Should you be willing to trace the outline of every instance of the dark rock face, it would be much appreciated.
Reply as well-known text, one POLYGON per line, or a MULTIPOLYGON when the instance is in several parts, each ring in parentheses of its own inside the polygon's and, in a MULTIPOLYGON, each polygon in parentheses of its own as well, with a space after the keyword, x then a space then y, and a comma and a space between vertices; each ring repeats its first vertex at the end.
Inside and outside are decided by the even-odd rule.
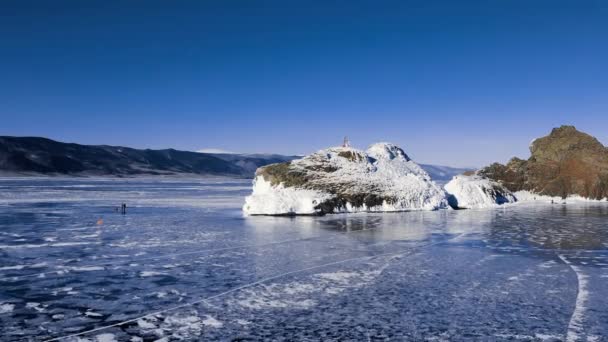
POLYGON ((574 126, 562 126, 553 129, 549 135, 535 140, 530 146, 531 156, 528 160, 513 158, 505 165, 495 163, 479 171, 480 174, 500 182, 511 191, 527 190, 544 195, 565 197, 569 195, 577 195, 594 199, 600 199, 608 197, 608 149, 595 138, 579 131, 574 126))
POLYGON ((505 165, 498 163, 494 163, 487 167, 480 170, 479 173, 480 174, 494 180, 498 180, 508 189, 512 191, 530 190, 527 186, 527 163, 528 161, 517 158, 513 158, 505 165))
POLYGON ((219 155, 169 149, 161 150, 142 150, 125 147, 100 145, 95 146, 64 143, 40 137, 0 137, 0 171, 16 174, 85 175, 110 175, 117 176, 140 175, 166 175, 185 174, 208 175, 251 176, 258 167, 295 158, 286 156, 244 155, 219 155))

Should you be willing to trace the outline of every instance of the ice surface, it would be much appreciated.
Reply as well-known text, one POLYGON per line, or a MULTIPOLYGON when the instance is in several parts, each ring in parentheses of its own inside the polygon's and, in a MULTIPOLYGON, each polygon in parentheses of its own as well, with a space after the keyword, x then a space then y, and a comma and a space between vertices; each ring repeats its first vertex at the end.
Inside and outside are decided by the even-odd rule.
POLYGON ((42 340, 70 336, 63 341, 248 340, 413 340, 561 341, 565 340, 600 341, 608 335, 608 207, 606 203, 568 201, 568 205, 554 205, 541 200, 488 210, 452 210, 393 213, 362 213, 316 217, 242 217, 241 207, 249 191, 250 180, 156 180, 52 179, 0 179, 0 246, 0 319, 2 341, 42 340), (127 215, 116 214, 113 207, 127 201, 127 215), (95 224, 101 216, 104 225, 95 224))

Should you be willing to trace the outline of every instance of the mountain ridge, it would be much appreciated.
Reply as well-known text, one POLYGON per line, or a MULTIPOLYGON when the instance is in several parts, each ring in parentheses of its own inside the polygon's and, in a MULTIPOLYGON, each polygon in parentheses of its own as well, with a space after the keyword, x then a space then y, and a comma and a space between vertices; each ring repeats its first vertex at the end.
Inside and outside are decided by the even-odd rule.
POLYGON ((171 148, 158 150, 146 149, 136 149, 122 146, 102 145, 84 145, 73 143, 65 143, 42 137, 24 137, 0 136, 0 170, 4 173, 27 176, 32 175, 112 176, 163 175, 177 175, 181 174, 206 175, 249 176, 254 168, 274 162, 280 162, 292 157, 280 158, 273 156, 267 158, 259 157, 233 156, 227 157, 218 155, 176 150, 171 148))
MULTIPOLYGON (((115 176, 119 177, 138 176, 167 176, 176 175, 252 177, 258 167, 293 160, 303 156, 263 153, 207 153, 188 151, 182 151, 170 148, 157 150, 149 149, 137 149, 129 147, 109 145, 86 145, 56 141, 45 137, 25 136, 0 136, 0 174, 15 176, 115 176)), ((469 169, 427 164, 420 164, 437 181, 447 181, 454 175, 464 172, 469 169)))

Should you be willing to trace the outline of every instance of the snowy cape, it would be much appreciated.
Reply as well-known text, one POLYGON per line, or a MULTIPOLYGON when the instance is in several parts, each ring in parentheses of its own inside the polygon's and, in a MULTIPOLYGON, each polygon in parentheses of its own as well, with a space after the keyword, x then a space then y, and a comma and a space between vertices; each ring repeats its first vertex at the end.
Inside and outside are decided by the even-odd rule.
POLYGON ((387 143, 378 143, 371 146, 366 152, 349 147, 337 147, 321 150, 303 158, 284 163, 268 165, 257 170, 253 186, 253 193, 247 197, 243 210, 246 215, 310 215, 343 212, 373 212, 419 210, 435 210, 449 207, 445 191, 439 187, 419 165, 412 161, 399 146, 387 143))
POLYGON ((452 207, 457 208, 483 208, 494 207, 506 203, 512 203, 516 201, 515 196, 507 189, 499 183, 484 177, 477 175, 460 175, 454 177, 451 181, 446 184, 444 188, 449 194, 449 202, 452 207))

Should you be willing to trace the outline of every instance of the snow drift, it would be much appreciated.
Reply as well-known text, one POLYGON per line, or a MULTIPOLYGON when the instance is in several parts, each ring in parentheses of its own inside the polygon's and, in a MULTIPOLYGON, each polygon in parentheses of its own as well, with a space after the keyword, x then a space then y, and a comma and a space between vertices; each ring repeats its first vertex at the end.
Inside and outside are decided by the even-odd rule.
POLYGON ((376 143, 365 152, 349 147, 335 147, 322 150, 302 158, 290 162, 268 165, 257 170, 253 185, 253 193, 247 197, 243 210, 246 215, 278 215, 321 214, 343 212, 374 212, 420 210, 435 210, 449 207, 445 191, 439 187, 421 167, 410 159, 400 147, 389 143, 376 143))

